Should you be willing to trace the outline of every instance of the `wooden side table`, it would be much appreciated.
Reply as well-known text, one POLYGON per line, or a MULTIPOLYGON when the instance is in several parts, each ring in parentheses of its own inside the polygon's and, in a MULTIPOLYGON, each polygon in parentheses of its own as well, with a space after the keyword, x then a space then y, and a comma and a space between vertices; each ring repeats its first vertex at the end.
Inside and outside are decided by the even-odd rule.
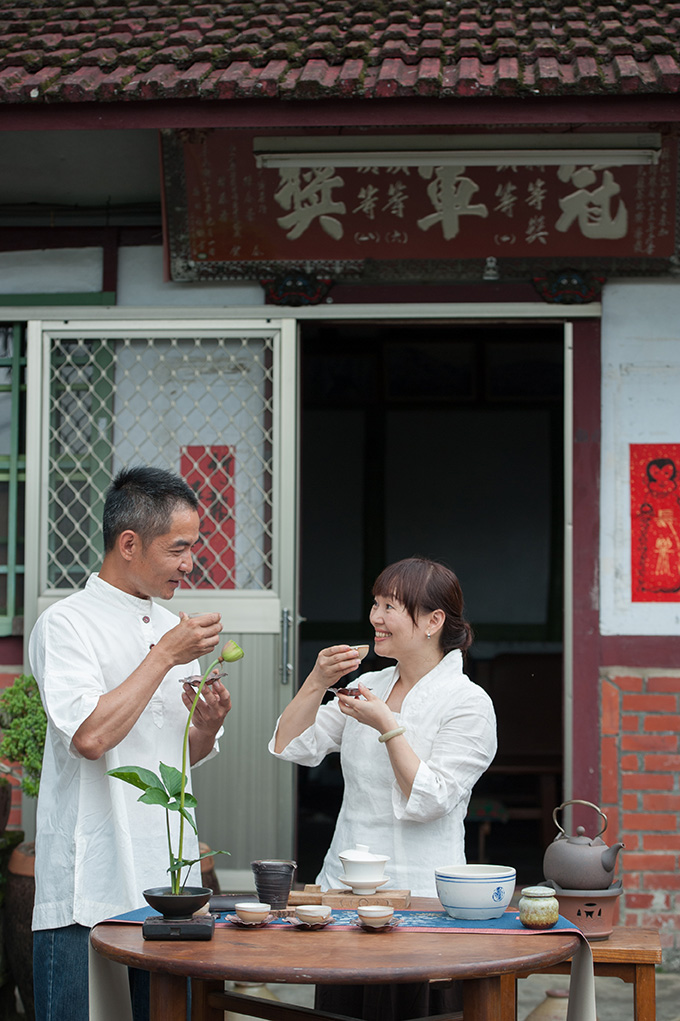
MULTIPOLYGON (((634 1021, 656 1021, 655 968, 662 960, 659 931, 652 929, 619 926, 614 928, 611 936, 607 940, 591 942, 595 976, 616 977, 627 983, 632 983, 634 992, 634 1021)), ((523 971, 508 977, 511 982, 518 978, 526 978, 530 974, 570 974, 570 962, 566 961, 535 971, 523 971)))

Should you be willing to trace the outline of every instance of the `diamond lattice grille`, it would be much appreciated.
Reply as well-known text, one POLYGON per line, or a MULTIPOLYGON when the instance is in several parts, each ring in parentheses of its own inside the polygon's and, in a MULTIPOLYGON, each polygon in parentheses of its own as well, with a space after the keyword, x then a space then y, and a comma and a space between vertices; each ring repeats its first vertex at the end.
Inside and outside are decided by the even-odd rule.
POLYGON ((101 521, 105 492, 113 475, 124 465, 149 464, 168 468, 182 475, 197 492, 201 505, 201 540, 189 585, 203 589, 269 589, 272 583, 273 340, 269 337, 207 336, 52 337, 49 421, 49 493, 48 584, 53 590, 78 587, 92 570, 96 570, 102 558, 101 521))

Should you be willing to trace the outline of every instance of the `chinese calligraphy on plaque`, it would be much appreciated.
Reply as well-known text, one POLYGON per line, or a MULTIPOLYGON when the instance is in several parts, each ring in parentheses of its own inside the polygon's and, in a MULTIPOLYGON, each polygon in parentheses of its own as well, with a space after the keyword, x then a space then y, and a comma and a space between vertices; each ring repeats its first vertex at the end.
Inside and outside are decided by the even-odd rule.
POLYGON ((630 444, 631 512, 632 602, 680 602, 680 443, 674 444, 630 444))
POLYGON ((675 251, 675 141, 665 139, 658 164, 621 166, 565 164, 541 166, 538 150, 535 166, 381 166, 341 167, 328 166, 271 168, 257 167, 252 133, 214 130, 192 140, 163 133, 165 150, 181 160, 182 194, 166 195, 166 208, 183 210, 181 231, 175 214, 165 215, 171 258, 197 265, 243 262, 338 260, 521 257, 670 257, 675 251))

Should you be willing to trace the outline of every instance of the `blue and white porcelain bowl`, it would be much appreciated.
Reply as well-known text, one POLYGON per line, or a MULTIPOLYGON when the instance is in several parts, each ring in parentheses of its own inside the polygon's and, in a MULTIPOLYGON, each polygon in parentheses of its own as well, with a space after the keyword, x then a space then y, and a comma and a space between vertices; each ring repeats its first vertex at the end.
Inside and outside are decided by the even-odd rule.
POLYGON ((500 917, 510 904, 514 892, 516 880, 516 869, 510 866, 475 864, 435 868, 435 878, 438 897, 446 912, 453 918, 485 920, 500 917))

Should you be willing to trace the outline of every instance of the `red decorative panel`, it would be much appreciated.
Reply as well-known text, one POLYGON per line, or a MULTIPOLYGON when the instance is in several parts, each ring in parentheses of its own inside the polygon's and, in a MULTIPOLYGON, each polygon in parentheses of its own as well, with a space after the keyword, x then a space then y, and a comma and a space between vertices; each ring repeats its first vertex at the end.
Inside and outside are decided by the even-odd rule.
POLYGON ((193 445, 181 448, 180 463, 180 474, 196 493, 199 499, 200 527, 200 542, 194 550, 194 568, 190 577, 191 587, 201 589, 235 589, 235 558, 234 543, 235 531, 234 508, 234 448, 225 445, 205 446, 193 445))
POLYGON ((680 602, 680 488, 678 484, 678 469, 680 465, 680 444, 630 444, 630 459, 632 590, 632 602, 680 602))

